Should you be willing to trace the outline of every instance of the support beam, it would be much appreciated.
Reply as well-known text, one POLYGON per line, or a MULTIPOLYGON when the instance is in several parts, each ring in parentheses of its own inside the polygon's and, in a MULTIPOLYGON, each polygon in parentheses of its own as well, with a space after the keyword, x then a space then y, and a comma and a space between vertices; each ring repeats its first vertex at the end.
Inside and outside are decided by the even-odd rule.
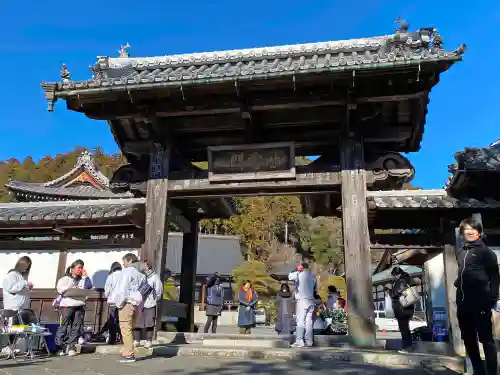
POLYGON ((363 145, 361 138, 348 137, 341 140, 341 156, 343 237, 344 241, 347 287, 348 329, 351 338, 356 346, 371 347, 375 346, 375 330, 373 306, 370 243, 368 224, 366 194, 366 177, 364 168, 363 145))
MULTIPOLYGON (((152 148, 150 155, 149 179, 147 183, 146 209, 145 230, 145 240, 141 252, 141 259, 150 261, 153 267, 160 277, 163 284, 166 280, 165 276, 166 266, 165 267, 168 237, 168 178, 170 166, 171 141, 167 140, 166 145, 155 143, 152 148)), ((155 335, 158 330, 161 329, 162 308, 163 304, 158 304, 155 335)))
POLYGON ((450 336, 453 347, 454 353, 461 356, 465 356, 465 349, 461 337, 461 333, 458 325, 456 299, 456 289, 454 283, 458 276, 458 267, 456 255, 456 247, 459 246, 460 242, 458 234, 458 229, 448 225, 443 228, 445 232, 446 243, 444 247, 444 268, 447 303, 448 320, 451 331, 451 335, 450 336))
POLYGON ((185 317, 179 319, 178 329, 182 332, 194 332, 194 318, 195 296, 196 278, 197 256, 198 252, 199 222, 195 209, 191 208, 187 214, 191 225, 193 229, 191 233, 184 233, 183 238, 182 253, 181 268, 180 285, 179 302, 186 304, 186 313, 185 317))
POLYGON ((141 245, 141 240, 136 238, 122 239, 117 238, 115 239, 97 239, 93 240, 89 239, 73 240, 12 240, 0 241, 0 250, 51 250, 83 250, 117 248, 139 248, 141 245))

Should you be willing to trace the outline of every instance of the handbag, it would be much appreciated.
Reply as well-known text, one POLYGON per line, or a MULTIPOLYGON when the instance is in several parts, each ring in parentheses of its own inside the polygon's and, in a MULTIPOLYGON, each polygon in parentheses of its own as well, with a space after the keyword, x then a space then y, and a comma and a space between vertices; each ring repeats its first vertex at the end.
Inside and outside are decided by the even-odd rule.
POLYGON ((411 287, 407 284, 407 288, 404 290, 399 298, 399 302, 403 308, 405 308, 411 306, 415 304, 420 300, 420 296, 418 291, 416 287, 411 287))

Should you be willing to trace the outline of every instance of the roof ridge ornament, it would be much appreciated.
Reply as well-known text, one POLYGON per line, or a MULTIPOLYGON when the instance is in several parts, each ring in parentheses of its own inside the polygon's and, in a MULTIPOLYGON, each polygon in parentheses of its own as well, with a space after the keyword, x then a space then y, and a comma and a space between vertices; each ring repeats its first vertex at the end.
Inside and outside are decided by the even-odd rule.
POLYGON ((61 78, 63 83, 67 83, 71 82, 71 73, 68 71, 67 66, 65 63, 63 63, 61 69, 60 76, 61 78))
POLYGON ((92 72, 92 80, 97 81, 95 80, 100 80, 108 78, 107 77, 107 70, 110 68, 109 63, 109 57, 105 56, 97 56, 97 62, 93 65, 89 66, 89 68, 92 72))
POLYGON ((397 17, 397 18, 394 22, 394 24, 398 24, 399 26, 397 30, 396 29, 396 34, 399 34, 408 33, 410 24, 406 22, 407 21, 399 17, 397 17))
POLYGON ((120 45, 120 50, 118 50, 120 59, 121 58, 129 58, 130 56, 129 52, 128 51, 131 47, 129 43, 128 42, 124 45, 120 45))

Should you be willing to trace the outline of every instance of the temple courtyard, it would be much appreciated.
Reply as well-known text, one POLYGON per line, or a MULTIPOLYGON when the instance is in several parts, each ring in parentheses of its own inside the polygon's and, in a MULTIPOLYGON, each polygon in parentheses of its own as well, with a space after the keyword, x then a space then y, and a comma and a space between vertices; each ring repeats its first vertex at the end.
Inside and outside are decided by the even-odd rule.
POLYGON ((114 357, 89 354, 71 358, 64 357, 35 361, 6 361, 0 362, 0 374, 15 375, 103 375, 161 375, 165 374, 186 375, 209 375, 213 374, 224 375, 242 375, 246 374, 259 375, 298 375, 327 373, 334 374, 394 375, 422 375, 428 373, 423 369, 411 369, 403 367, 384 367, 352 363, 325 361, 313 361, 303 360, 299 361, 281 360, 228 359, 212 358, 177 357, 169 358, 149 358, 140 360, 132 364, 119 364, 114 357))

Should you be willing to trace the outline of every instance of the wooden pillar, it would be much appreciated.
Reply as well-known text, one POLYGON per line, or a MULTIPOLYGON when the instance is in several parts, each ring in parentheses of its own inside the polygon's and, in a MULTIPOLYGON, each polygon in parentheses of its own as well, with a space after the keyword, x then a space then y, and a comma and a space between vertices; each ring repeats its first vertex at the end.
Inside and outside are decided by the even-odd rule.
POLYGON ((207 290, 206 281, 203 281, 202 287, 201 288, 201 292, 200 311, 205 311, 206 309, 206 302, 205 304, 206 298, 206 294, 207 290))
POLYGON ((178 329, 182 332, 194 332, 194 313, 195 299, 196 277, 196 273, 198 253, 199 221, 197 213, 195 209, 191 208, 186 214, 191 226, 191 232, 183 234, 182 254, 181 267, 179 301, 180 302, 186 305, 186 314, 184 318, 179 318, 178 329))
POLYGON ((367 212, 366 189, 366 179, 364 167, 363 145, 361 137, 347 137, 341 140, 341 159, 343 232, 347 288, 348 324, 348 332, 355 346, 370 347, 375 345, 375 329, 373 305, 370 245, 367 212))
MULTIPOLYGON (((166 266, 165 268, 168 237, 168 179, 170 164, 171 143, 169 141, 165 146, 159 143, 154 143, 150 155, 150 162, 149 179, 147 185, 146 207, 145 230, 145 240, 140 252, 141 260, 148 260, 160 277, 163 284, 166 281, 165 276, 166 266)), ((155 332, 161 329, 162 307, 162 302, 158 306, 156 328, 155 332)))
POLYGON ((444 256, 444 270, 446 291, 447 305, 448 321, 451 332, 450 337, 454 353, 458 355, 465 356, 465 350, 461 336, 460 330, 458 325, 456 299, 456 289, 454 283, 458 276, 458 267, 456 253, 456 247, 459 246, 460 242, 458 234, 458 229, 453 225, 447 225, 443 227, 445 237, 444 256))

